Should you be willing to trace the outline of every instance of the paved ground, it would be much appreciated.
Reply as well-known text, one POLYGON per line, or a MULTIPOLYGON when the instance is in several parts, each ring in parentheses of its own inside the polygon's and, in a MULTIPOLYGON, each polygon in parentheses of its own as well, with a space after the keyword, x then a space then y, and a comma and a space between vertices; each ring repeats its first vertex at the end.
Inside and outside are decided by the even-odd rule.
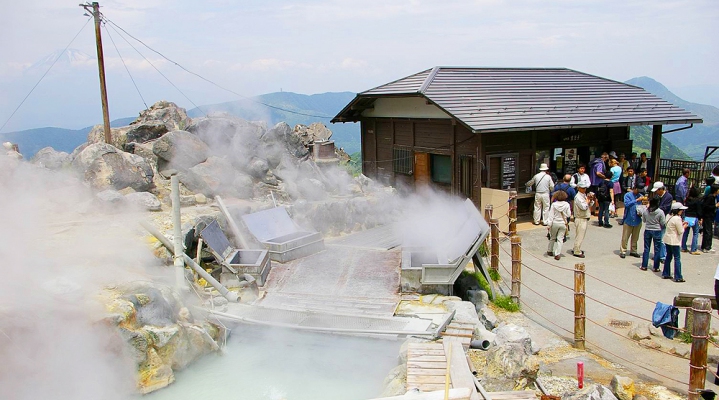
MULTIPOLYGON (((587 257, 583 259, 573 257, 570 252, 574 243, 571 239, 563 246, 561 259, 557 261, 545 254, 547 250, 546 228, 523 223, 518 228, 522 241, 523 252, 522 261, 527 265, 522 271, 522 301, 528 304, 522 309, 530 318, 571 342, 573 338, 573 291, 563 287, 547 278, 569 287, 573 288, 573 271, 564 270, 556 267, 573 268, 576 262, 584 262, 587 271, 586 286, 587 296, 633 314, 634 316, 612 309, 587 297, 587 318, 597 323, 587 321, 586 339, 590 350, 635 372, 638 376, 655 380, 670 388, 685 392, 687 387, 679 382, 688 382, 689 372, 688 360, 645 348, 626 338, 626 330, 609 325, 612 320, 630 321, 634 324, 644 322, 641 318, 650 319, 656 301, 671 304, 674 296, 680 292, 713 293, 713 278, 719 259, 719 255, 704 254, 699 256, 682 253, 683 273, 686 283, 675 283, 670 280, 663 280, 659 273, 638 270, 642 259, 630 257, 623 259, 618 256, 621 237, 621 226, 613 222, 614 227, 610 229, 598 227, 594 219, 589 226, 583 247, 587 257), (617 287, 612 287, 593 278, 590 274, 617 287), (559 304, 553 304, 539 295, 559 304)), ((511 268, 511 260, 507 253, 510 248, 509 240, 504 240, 501 245, 505 251, 500 251, 500 259, 504 266, 511 268)), ((711 322, 714 327, 719 327, 719 319, 715 311, 711 322)), ((511 281, 511 276, 500 266, 500 271, 507 282, 511 281)), ((713 379, 707 379, 707 387, 717 388, 711 383, 713 379)), ((683 311, 680 317, 680 325, 684 322, 683 311)), ((663 347, 671 346, 671 342, 666 342, 663 347)))

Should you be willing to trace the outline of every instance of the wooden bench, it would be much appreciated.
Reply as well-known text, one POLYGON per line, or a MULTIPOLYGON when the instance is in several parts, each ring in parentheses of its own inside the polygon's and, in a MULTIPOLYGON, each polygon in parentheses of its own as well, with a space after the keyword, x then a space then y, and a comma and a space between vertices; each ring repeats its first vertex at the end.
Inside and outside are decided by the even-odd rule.
POLYGON ((676 307, 688 307, 686 310, 684 328, 687 329, 691 329, 693 318, 693 313, 691 309, 693 300, 696 298, 706 298, 711 300, 711 306, 713 310, 719 310, 719 308, 714 294, 705 294, 693 293, 681 292, 676 296, 674 297, 673 304, 676 307))

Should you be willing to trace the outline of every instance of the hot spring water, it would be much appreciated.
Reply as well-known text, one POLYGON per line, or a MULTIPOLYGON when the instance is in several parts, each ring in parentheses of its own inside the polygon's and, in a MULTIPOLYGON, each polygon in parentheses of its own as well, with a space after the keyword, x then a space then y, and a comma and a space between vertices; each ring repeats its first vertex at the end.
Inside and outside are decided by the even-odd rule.
POLYGON ((255 326, 241 325, 233 329, 223 354, 205 356, 184 370, 175 373, 176 381, 168 387, 142 397, 148 400, 194 400, 208 398, 227 400, 237 399, 248 400, 315 400, 370 399, 379 396, 383 388, 383 381, 389 371, 398 365, 398 355, 402 341, 324 334, 255 326))

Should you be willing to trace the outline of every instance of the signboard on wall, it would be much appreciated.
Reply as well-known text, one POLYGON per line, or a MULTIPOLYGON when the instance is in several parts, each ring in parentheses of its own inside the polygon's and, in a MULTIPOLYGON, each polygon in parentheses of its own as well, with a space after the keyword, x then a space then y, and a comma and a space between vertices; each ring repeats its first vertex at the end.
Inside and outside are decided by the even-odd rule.
POLYGON ((501 175, 501 180, 502 182, 501 187, 504 189, 516 189, 517 163, 517 157, 513 155, 514 156, 503 156, 501 166, 502 170, 501 175))
POLYGON ((576 173, 578 168, 578 163, 577 148, 565 148, 564 151, 564 173, 569 175, 576 173))

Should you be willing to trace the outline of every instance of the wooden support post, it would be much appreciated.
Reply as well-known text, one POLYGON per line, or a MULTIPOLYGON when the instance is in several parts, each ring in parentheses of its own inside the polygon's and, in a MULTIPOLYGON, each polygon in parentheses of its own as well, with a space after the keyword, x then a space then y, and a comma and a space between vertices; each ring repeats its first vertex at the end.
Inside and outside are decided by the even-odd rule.
POLYGON ((512 270, 511 293, 511 297, 515 304, 519 304, 521 287, 521 237, 517 236, 513 236, 511 239, 512 270))
POLYGON ((489 204, 491 205, 486 205, 484 211, 484 215, 485 221, 490 222, 492 218, 493 210, 493 205, 489 204))
POLYGON ((509 224, 509 236, 514 237, 517 231, 516 227, 517 215, 517 191, 510 191, 509 208, 508 212, 509 224))
POLYGON ((710 300, 705 298, 695 298, 692 303, 693 318, 692 333, 692 342, 689 367, 690 367, 690 372, 688 396, 688 400, 695 400, 700 398, 698 391, 704 389, 707 365, 707 357, 708 335, 710 322, 711 304, 710 300))
POLYGON ((659 172, 661 151, 662 133, 662 125, 654 125, 652 130, 651 159, 653 166, 652 170, 647 172, 652 174, 650 176, 654 182, 659 180, 659 172))
POLYGON ((584 350, 585 348, 585 289, 585 266, 582 262, 575 265, 574 282, 574 346, 579 349, 584 350))
POLYGON ((493 270, 498 272, 499 264, 499 224, 497 219, 491 219, 490 222, 491 246, 491 254, 490 261, 491 259, 490 268, 493 270))

